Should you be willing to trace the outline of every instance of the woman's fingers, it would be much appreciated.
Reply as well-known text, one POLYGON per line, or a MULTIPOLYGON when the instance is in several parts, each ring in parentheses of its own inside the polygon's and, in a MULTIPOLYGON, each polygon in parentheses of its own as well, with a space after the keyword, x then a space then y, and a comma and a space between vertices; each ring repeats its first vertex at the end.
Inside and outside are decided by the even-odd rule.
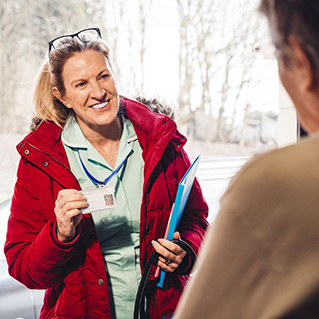
POLYGON ((58 238, 62 241, 66 241, 72 239, 75 234, 75 229, 81 221, 82 213, 82 209, 88 207, 89 205, 86 199, 80 191, 72 189, 66 189, 60 191, 57 198, 55 205, 55 213, 57 220, 57 230, 58 238))
POLYGON ((158 239, 158 241, 152 241, 152 244, 156 252, 160 254, 160 256, 158 262, 158 266, 160 266, 164 271, 169 272, 173 272, 179 265, 182 261, 186 254, 186 252, 179 246, 167 240, 163 239, 158 239))
POLYGON ((186 254, 186 252, 176 244, 173 243, 163 239, 159 239, 158 241, 152 241, 152 244, 155 250, 162 256, 167 259, 169 259, 179 264, 182 260, 186 254))
POLYGON ((76 193, 65 193, 64 195, 60 195, 60 192, 55 205, 59 206, 62 209, 66 204, 74 202, 83 202, 87 203, 86 199, 83 195, 82 193, 78 192, 76 193))
POLYGON ((181 237, 180 234, 177 230, 173 235, 173 239, 179 239, 180 241, 181 237))
POLYGON ((65 196, 72 195, 72 194, 74 195, 81 194, 81 192, 77 190, 73 189, 64 189, 60 191, 59 190, 58 196, 56 201, 58 202, 65 196))
POLYGON ((175 254, 176 255, 183 255, 183 257, 185 256, 186 252, 178 245, 172 242, 165 239, 160 238, 159 240, 158 238, 158 242, 164 247, 168 250, 175 254))
POLYGON ((174 270, 180 265, 178 264, 177 263, 170 259, 165 258, 161 256, 159 256, 159 261, 166 266, 171 269, 175 269, 174 270))
POLYGON ((70 220, 75 217, 79 215, 82 215, 82 211, 79 209, 70 209, 72 210, 68 210, 65 215, 66 216, 68 220, 70 220))
POLYGON ((58 197, 56 201, 56 205, 57 213, 61 213, 65 214, 69 211, 75 209, 80 209, 88 207, 88 204, 86 199, 81 192, 80 192, 76 190, 63 190, 59 192, 58 197))
POLYGON ((175 271, 175 269, 179 266, 175 263, 173 263, 168 260, 169 261, 168 263, 166 259, 164 262, 163 259, 159 259, 157 264, 160 268, 166 272, 170 272, 171 273, 175 271))
POLYGON ((80 214, 74 217, 72 217, 72 220, 74 227, 77 227, 79 224, 81 220, 82 216, 82 214, 80 214))
POLYGON ((61 209, 61 211, 69 218, 73 216, 69 216, 69 212, 75 210, 75 209, 79 210, 88 206, 88 203, 85 201, 76 201, 72 202, 66 202, 61 209))

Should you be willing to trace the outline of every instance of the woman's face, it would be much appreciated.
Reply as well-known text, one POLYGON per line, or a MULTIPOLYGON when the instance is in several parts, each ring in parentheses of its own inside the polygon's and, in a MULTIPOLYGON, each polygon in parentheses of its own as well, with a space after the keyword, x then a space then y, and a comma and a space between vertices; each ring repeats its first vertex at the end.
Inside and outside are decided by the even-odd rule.
POLYGON ((111 124, 116 118, 119 106, 119 102, 117 84, 108 61, 102 53, 92 50, 87 50, 76 54, 68 59, 64 66, 62 73, 65 89, 65 93, 63 97, 54 87, 53 92, 62 102, 66 107, 74 110, 78 122, 84 134, 90 131, 98 131, 106 125, 111 124))

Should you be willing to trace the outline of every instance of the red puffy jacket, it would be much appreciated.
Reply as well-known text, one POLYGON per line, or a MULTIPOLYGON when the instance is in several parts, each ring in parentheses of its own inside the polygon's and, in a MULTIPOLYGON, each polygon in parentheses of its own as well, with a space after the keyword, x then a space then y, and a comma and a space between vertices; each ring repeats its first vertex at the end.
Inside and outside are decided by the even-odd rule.
MULTIPOLYGON (((111 318, 109 307, 106 271, 103 257, 90 213, 83 216, 76 238, 70 243, 61 243, 56 236, 56 221, 54 211, 55 201, 60 190, 65 189, 80 189, 78 182, 71 172, 61 139, 61 128, 51 122, 43 122, 40 126, 26 137, 17 147, 22 158, 19 165, 9 221, 5 251, 11 275, 26 286, 35 289, 46 289, 44 304, 41 311, 41 318, 111 318)), ((185 138, 177 131, 175 123, 166 116, 150 112, 143 104, 126 99, 122 99, 128 117, 133 124, 140 144, 143 149, 143 158, 145 162, 144 175, 143 195, 140 216, 140 255, 142 273, 145 264, 152 252, 151 240, 163 237, 172 204, 176 194, 178 183, 190 164, 189 160, 182 147, 185 143, 185 138)), ((178 229, 183 237, 197 253, 207 225, 206 220, 208 209, 196 179, 178 229)), ((150 313, 152 319, 162 318, 173 313, 186 281, 187 277, 173 273, 167 274, 163 289, 155 289, 155 284, 151 285, 146 294, 151 298, 150 313)))

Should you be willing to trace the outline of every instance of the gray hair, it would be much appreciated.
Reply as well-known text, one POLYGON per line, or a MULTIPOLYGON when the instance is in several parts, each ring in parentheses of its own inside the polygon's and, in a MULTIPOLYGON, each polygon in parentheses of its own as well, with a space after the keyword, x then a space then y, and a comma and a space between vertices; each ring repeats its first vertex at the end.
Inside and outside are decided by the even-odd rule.
POLYGON ((280 57, 287 66, 291 61, 291 49, 289 41, 289 37, 292 36, 301 44, 312 66, 319 75, 319 0, 261 0, 259 9, 267 18, 269 22, 272 38, 277 51, 280 57))

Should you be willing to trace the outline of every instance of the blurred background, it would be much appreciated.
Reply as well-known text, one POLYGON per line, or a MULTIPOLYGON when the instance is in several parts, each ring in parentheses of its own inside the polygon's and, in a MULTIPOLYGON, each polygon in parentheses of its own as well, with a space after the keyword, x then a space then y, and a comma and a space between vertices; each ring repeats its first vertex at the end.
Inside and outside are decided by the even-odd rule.
POLYGON ((189 141, 186 148, 192 158, 201 152, 202 157, 231 156, 246 156, 278 146, 278 88, 277 65, 272 54, 267 52, 267 24, 256 11, 258 0, 71 0, 45 0, 41 1, 25 0, 2 0, 0 4, 1 41, 0 46, 1 69, 0 80, 0 141, 3 151, 1 162, 0 202, 11 196, 18 157, 14 147, 28 131, 33 112, 32 95, 38 72, 48 53, 48 40, 63 34, 72 33, 87 27, 100 27, 103 37, 110 46, 112 65, 119 84, 121 94, 131 98, 138 96, 156 98, 175 109, 179 129, 186 135, 189 141))

